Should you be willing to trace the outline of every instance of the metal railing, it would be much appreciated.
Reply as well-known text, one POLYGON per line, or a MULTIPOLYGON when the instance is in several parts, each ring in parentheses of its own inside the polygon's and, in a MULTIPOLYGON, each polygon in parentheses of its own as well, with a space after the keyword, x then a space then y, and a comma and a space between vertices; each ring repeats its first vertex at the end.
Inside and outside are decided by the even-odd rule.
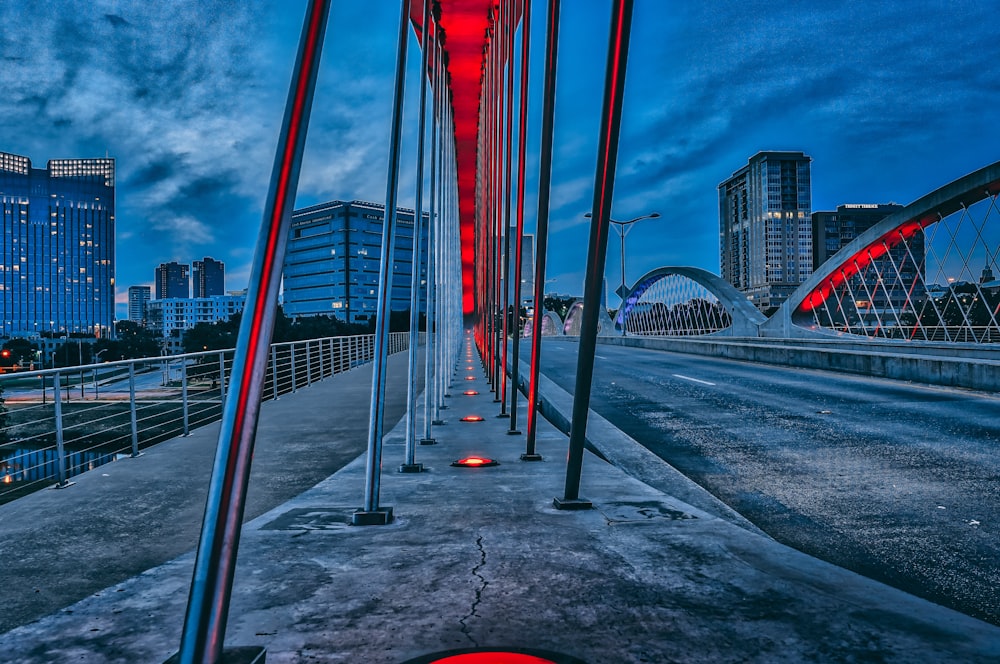
MULTIPOLYGON (((0 415, 0 504, 47 486, 68 487, 70 478, 119 458, 139 455, 143 449, 220 419, 226 395, 234 350, 228 349, 0 375, 6 412, 0 415)), ((264 400, 271 400, 373 360, 374 335, 359 335, 272 344, 265 382, 264 400)), ((408 349, 409 333, 391 333, 388 353, 398 353, 408 349)))

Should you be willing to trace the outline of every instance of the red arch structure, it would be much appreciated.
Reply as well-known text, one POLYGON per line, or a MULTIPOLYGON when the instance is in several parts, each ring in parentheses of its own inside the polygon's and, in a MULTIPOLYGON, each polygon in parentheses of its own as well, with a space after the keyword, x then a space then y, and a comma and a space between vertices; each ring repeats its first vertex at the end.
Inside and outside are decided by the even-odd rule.
MULTIPOLYGON (((499 3, 495 0, 435 0, 439 31, 443 45, 449 97, 454 121, 454 139, 456 151, 463 283, 463 311, 470 314, 475 308, 475 283, 477 194, 477 182, 479 178, 479 132, 480 108, 484 102, 481 91, 487 56, 496 39, 499 3)), ((422 1, 411 0, 410 19, 419 37, 425 24, 422 1)), ((515 0, 512 6, 515 27, 522 14, 523 0, 515 0)))

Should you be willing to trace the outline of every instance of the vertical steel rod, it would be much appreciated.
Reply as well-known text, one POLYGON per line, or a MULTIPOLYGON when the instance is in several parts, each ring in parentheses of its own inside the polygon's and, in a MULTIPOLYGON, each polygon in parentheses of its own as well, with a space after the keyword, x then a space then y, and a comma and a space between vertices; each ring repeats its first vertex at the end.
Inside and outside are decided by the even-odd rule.
POLYGON ((512 342, 510 417, 509 435, 516 435, 520 433, 517 429, 517 400, 519 389, 519 368, 521 289, 523 249, 525 176, 527 117, 528 109, 528 74, 530 35, 530 2, 525 2, 522 11, 522 23, 518 133, 518 168, 517 175, 515 248, 513 288, 514 326, 512 342))
POLYGON ((190 436, 189 425, 189 402, 187 364, 187 360, 183 359, 181 363, 181 377, 182 399, 183 427, 183 436, 190 436))
POLYGON ((442 89, 445 83, 443 71, 442 48, 435 31, 435 78, 433 86, 434 96, 432 103, 431 162, 428 244, 427 301, 427 342, 425 372, 425 429, 421 443, 427 445, 435 443, 431 427, 433 423, 438 422, 438 411, 437 384, 441 368, 437 363, 437 347, 440 333, 439 318, 436 305, 437 251, 438 240, 437 227, 438 152, 441 133, 440 126, 440 116, 444 95, 442 89))
POLYGON ((64 438, 63 419, 61 397, 61 376, 60 372, 56 372, 53 377, 54 393, 54 413, 56 433, 57 472, 58 478, 57 488, 67 486, 67 467, 64 446, 64 438))
POLYGON ((137 411, 135 381, 135 365, 133 361, 129 365, 129 380, 130 402, 130 420, 132 457, 139 457, 138 442, 137 411))
POLYGON ((224 407, 215 459, 178 656, 180 664, 217 664, 222 656, 226 625, 263 383, 268 349, 273 330, 284 255, 329 9, 330 0, 311 0, 308 4, 274 162, 261 228, 254 256, 245 307, 238 336, 230 393, 224 407))
POLYGON ((278 368, 276 347, 272 346, 270 350, 270 359, 272 383, 272 400, 277 400, 279 396, 278 389, 278 368))
POLYGON ((579 500, 579 494, 587 419, 589 408, 602 286, 605 264, 610 214, 614 188, 621 115, 633 4, 632 0, 615 0, 613 4, 601 125, 599 139, 587 265, 585 275, 585 289, 571 425, 565 489, 562 501, 556 499, 556 506, 562 508, 589 507, 589 503, 579 500))
POLYGON ((297 391, 297 387, 296 383, 297 379, 296 365, 295 342, 290 343, 290 360, 291 382, 291 390, 293 393, 297 391))
POLYGON ((543 101, 537 212, 535 242, 534 309, 532 328, 531 358, 527 408, 526 450, 521 459, 536 460, 542 458, 536 452, 538 385, 540 369, 542 324, 548 229, 552 166, 553 136, 559 28, 560 0, 549 0, 548 6, 546 52, 544 62, 545 71, 543 87, 543 101))
MULTIPOLYGON (((424 150, 426 123, 426 101, 429 35, 430 29, 430 0, 423 0, 422 13, 421 54, 419 74, 418 135, 416 184, 414 213, 410 294, 410 332, 409 336, 407 424, 405 446, 405 459, 401 471, 418 471, 423 469, 415 460, 417 425, 417 361, 420 294, 420 269, 422 246, 421 230, 423 226, 424 150)), ((425 313, 426 329, 430 330, 430 322, 425 313)))
POLYGON ((384 524, 391 521, 391 508, 380 512, 379 503, 385 384, 386 380, 387 354, 393 257, 394 253, 400 144, 405 83, 405 71, 408 35, 409 0, 402 0, 398 39, 393 108, 391 126, 386 198, 383 226, 375 329, 373 378, 370 405, 370 419, 367 445, 366 478, 363 508, 352 517, 355 525, 384 524))

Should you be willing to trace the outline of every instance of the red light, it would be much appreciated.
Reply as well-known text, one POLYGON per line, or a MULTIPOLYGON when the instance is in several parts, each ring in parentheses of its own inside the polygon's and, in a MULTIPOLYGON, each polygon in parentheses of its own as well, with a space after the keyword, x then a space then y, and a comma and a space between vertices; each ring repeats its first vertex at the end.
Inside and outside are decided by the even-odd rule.
MULTIPOLYGON (((455 467, 486 467, 499 465, 497 461, 489 458, 476 456, 470 456, 454 461, 451 465, 455 467)), ((501 660, 490 660, 493 661, 503 661, 501 660)))
POLYGON ((1 351, 0 350, 0 355, 4 358, 9 358, 11 354, 10 350, 5 349, 1 351))
POLYGON ((470 381, 475 380, 475 377, 473 376, 467 376, 465 379, 465 380, 470 381))
POLYGON ((462 418, 461 417, 461 421, 466 422, 480 422, 485 421, 483 417, 476 415, 469 415, 462 418))
POLYGON ((478 391, 472 390, 467 390, 462 393, 465 395, 470 396, 479 395, 478 391))

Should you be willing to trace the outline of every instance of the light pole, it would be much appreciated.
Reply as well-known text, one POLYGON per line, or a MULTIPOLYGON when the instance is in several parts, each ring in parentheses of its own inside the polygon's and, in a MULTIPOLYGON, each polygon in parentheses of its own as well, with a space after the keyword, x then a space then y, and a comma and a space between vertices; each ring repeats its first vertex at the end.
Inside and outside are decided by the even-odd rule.
MULTIPOLYGON (((661 217, 658 212, 652 212, 647 214, 635 217, 627 220, 621 221, 613 219, 608 220, 618 232, 620 239, 621 257, 621 281, 620 286, 616 293, 621 299, 618 318, 621 320, 621 335, 626 336, 626 328, 623 309, 625 304, 625 295, 627 294, 625 268, 625 238, 634 223, 644 219, 661 217)), ((589 219, 592 215, 588 212, 583 215, 589 219)))

